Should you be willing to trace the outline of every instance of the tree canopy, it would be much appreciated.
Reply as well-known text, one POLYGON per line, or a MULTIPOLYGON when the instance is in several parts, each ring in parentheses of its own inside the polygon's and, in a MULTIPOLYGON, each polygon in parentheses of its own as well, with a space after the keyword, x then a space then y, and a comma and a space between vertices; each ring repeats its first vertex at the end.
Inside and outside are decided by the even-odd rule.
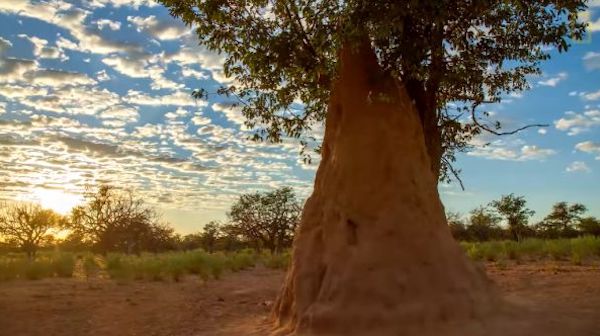
MULTIPOLYGON (((365 38, 369 39, 383 69, 404 83, 419 112, 434 173, 447 180, 454 172, 451 166, 457 152, 467 150, 470 138, 484 131, 502 135, 499 122, 479 120, 486 112, 476 109, 483 104, 499 102, 506 93, 528 89, 527 76, 540 74, 540 62, 548 59, 552 48, 562 52, 568 49, 570 39, 582 39, 586 25, 577 20, 578 13, 586 8, 586 0, 521 1, 517 0, 462 0, 376 1, 354 0, 341 1, 317 0, 160 0, 174 16, 195 27, 201 44, 226 56, 224 73, 234 79, 232 84, 222 86, 217 92, 233 98, 232 104, 241 107, 247 126, 255 130, 255 138, 279 142, 286 136, 298 137, 304 145, 310 142, 310 129, 324 120, 332 80, 336 75, 337 54, 343 44, 365 38)), ((203 88, 194 92, 197 98, 210 93, 203 88)))
POLYGON ((288 187, 284 187, 270 192, 242 194, 232 206, 228 215, 230 222, 224 230, 234 233, 243 237, 248 241, 254 243, 256 248, 266 248, 273 252, 279 252, 284 248, 290 246, 293 239, 295 228, 299 221, 301 208, 292 189, 288 187))
POLYGON ((503 195, 501 199, 492 201, 489 205, 495 209, 499 215, 505 219, 507 223, 513 239, 518 241, 522 238, 524 229, 526 230, 529 218, 536 212, 526 207, 526 201, 524 196, 515 196, 513 193, 508 195, 503 195))
POLYGON ((36 252, 43 241, 48 238, 51 230, 65 225, 65 221, 63 217, 49 209, 44 209, 40 206, 36 204, 18 203, 12 204, 0 204, 0 235, 20 248, 31 258, 35 256, 36 252))

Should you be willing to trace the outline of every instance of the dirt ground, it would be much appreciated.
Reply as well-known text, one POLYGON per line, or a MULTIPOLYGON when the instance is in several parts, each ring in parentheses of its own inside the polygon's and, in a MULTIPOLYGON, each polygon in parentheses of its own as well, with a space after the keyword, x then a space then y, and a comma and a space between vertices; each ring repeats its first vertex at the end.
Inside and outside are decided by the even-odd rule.
MULTIPOLYGON (((252 334, 268 334, 258 321, 265 321, 284 276, 283 272, 258 268, 253 270, 225 275, 223 279, 204 283, 194 278, 188 278, 180 282, 145 282, 137 281, 119 284, 109 280, 96 279, 92 281, 81 279, 49 279, 37 281, 17 281, 0 283, 0 336, 107 335, 121 336, 138 335, 174 336, 219 335, 248 335, 248 325, 254 326, 252 334)), ((600 335, 600 266, 577 266, 535 263, 531 264, 502 266, 486 265, 487 272, 509 301, 528 308, 545 317, 550 327, 553 323, 570 324, 576 335, 600 335)))

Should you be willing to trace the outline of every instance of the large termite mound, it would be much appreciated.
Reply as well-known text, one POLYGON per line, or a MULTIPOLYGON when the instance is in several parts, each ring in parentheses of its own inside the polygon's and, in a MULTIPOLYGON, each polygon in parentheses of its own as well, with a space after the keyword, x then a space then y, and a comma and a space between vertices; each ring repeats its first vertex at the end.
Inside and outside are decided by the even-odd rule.
POLYGON ((417 111, 402 84, 383 73, 371 48, 364 45, 360 47, 346 47, 340 52, 341 67, 333 88, 328 111, 321 163, 317 173, 313 194, 306 203, 294 246, 292 265, 274 309, 277 326, 276 334, 317 335, 472 335, 482 333, 481 317, 494 303, 494 296, 485 276, 468 261, 450 234, 437 190, 436 177, 432 174, 417 111))

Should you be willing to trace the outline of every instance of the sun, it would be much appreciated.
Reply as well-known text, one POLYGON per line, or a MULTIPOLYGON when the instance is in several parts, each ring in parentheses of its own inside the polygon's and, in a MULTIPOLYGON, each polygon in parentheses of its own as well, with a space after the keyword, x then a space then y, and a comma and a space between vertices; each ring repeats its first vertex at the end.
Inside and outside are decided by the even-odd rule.
POLYGON ((54 189, 47 189, 39 188, 33 190, 33 196, 34 200, 40 204, 44 208, 52 209, 58 213, 62 214, 66 214, 70 212, 72 208, 82 202, 82 196, 71 193, 66 192, 62 190, 54 189))

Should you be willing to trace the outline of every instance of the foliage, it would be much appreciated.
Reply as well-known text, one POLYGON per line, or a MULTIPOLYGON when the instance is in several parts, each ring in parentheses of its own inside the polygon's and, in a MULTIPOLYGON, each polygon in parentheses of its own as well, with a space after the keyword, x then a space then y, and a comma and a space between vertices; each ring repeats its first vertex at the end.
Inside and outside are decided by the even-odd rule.
MULTIPOLYGON (((210 50, 225 53, 224 73, 233 78, 232 84, 221 87, 217 93, 233 98, 232 105, 240 107, 249 128, 256 130, 255 138, 281 142, 284 135, 299 137, 304 145, 311 141, 309 130, 324 119, 332 80, 336 75, 338 52, 342 46, 368 40, 377 53, 380 64, 384 70, 404 83, 419 112, 429 154, 432 160, 432 170, 444 180, 449 177, 456 152, 467 149, 469 140, 484 130, 498 135, 499 122, 489 125, 477 121, 476 108, 482 104, 499 102, 506 93, 528 89, 527 76, 540 73, 539 63, 550 58, 549 50, 567 51, 570 38, 582 39, 586 25, 576 19, 586 5, 585 0, 527 1, 473 1, 469 0, 371 1, 286 0, 282 1, 256 0, 160 0, 174 16, 195 27, 201 44, 210 50), (469 122, 458 121, 465 111, 473 115, 469 122)), ((208 94, 207 89, 200 89, 193 94, 200 99, 208 94)))
POLYGON ((39 256, 35 259, 31 259, 18 254, 0 256, 0 281, 14 280, 18 279, 37 280, 50 277, 56 277, 67 278, 72 277, 75 265, 75 259, 73 255, 69 253, 47 253, 39 256))
POLYGON ((111 251, 119 251, 129 253, 139 253, 143 251, 157 251, 175 248, 173 229, 164 224, 160 223, 156 212, 131 190, 120 190, 108 185, 101 185, 95 190, 89 189, 85 196, 85 204, 74 208, 71 216, 73 235, 86 241, 98 251, 105 253, 111 251))
POLYGON ((580 222, 582 214, 586 212, 586 208, 583 204, 575 203, 570 205, 566 202, 559 202, 553 205, 551 213, 546 216, 536 227, 543 237, 550 238, 565 237, 572 237, 577 236, 578 233, 576 229, 580 222))
POLYGON ((499 226, 500 218, 488 209, 484 207, 479 207, 471 211, 469 219, 469 224, 467 228, 467 235, 477 241, 487 241, 498 235, 501 230, 499 226))
POLYGON ((587 235, 591 235, 596 237, 600 237, 600 220, 597 219, 593 217, 587 217, 579 219, 578 229, 582 234, 587 235))
POLYGON ((495 209, 498 214, 506 220, 512 239, 518 241, 522 239, 525 234, 526 236, 527 230, 528 218, 534 214, 535 212, 526 207, 526 199, 522 196, 516 196, 512 194, 502 196, 500 200, 492 201, 489 205, 495 209))
POLYGON ((52 229, 60 227, 64 225, 64 219, 53 211, 48 209, 44 209, 40 206, 35 204, 20 203, 6 204, 8 203, 0 204, 0 234, 7 240, 26 252, 29 258, 33 258, 43 241, 49 237, 49 234, 52 229))
POLYGON ((296 226, 299 221, 301 208, 292 189, 288 187, 284 187, 271 192, 243 194, 238 198, 237 202, 233 204, 228 215, 230 222, 227 226, 226 230, 242 237, 254 244, 256 249, 267 248, 272 253, 280 252, 285 248, 291 246, 291 244, 296 226))
POLYGON ((585 261, 600 258, 600 237, 584 236, 583 237, 567 239, 544 239, 530 238, 524 239, 518 242, 512 241, 468 242, 461 242, 461 245, 471 259, 484 261, 517 260, 537 260, 546 258, 554 260, 569 260, 576 264, 580 264, 585 261))

